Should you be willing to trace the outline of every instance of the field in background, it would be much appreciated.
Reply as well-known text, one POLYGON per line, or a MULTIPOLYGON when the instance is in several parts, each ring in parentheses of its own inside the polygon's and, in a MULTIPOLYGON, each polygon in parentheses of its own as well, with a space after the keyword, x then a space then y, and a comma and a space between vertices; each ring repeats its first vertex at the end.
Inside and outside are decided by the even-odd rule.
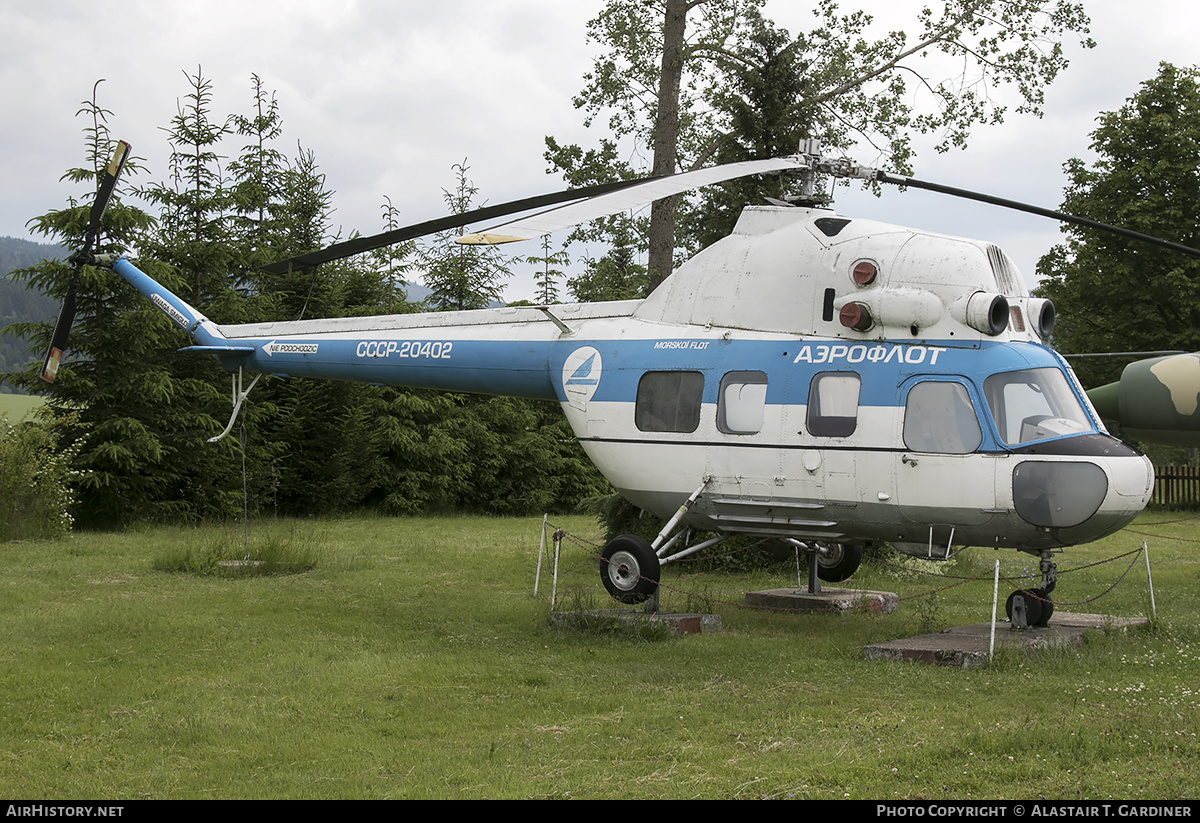
MULTIPOLYGON (((294 548, 309 561, 285 573, 242 577, 210 560, 241 555, 242 528, 148 529, 122 534, 77 534, 65 541, 0 544, 0 795, 25 798, 524 797, 901 798, 1195 798, 1200 781, 1200 580, 1196 519, 1152 512, 1118 535, 1060 556, 1059 610, 1148 615, 1145 566, 1136 556, 1090 565, 1150 545, 1159 622, 1149 631, 1092 635, 1082 649, 1000 657, 987 669, 963 670, 863 660, 863 645, 950 625, 988 619, 995 557, 1011 579, 1037 567, 1034 558, 975 548, 949 564, 867 565, 851 585, 896 591, 904 598, 896 615, 788 615, 742 609, 744 591, 795 585, 795 570, 702 573, 667 567, 663 610, 695 609, 705 596, 725 622, 723 632, 680 638, 639 635, 609 628, 557 630, 548 626, 550 573, 543 571, 539 596, 532 593, 540 520, 466 517, 265 522, 251 525, 250 547, 294 548)), ((607 605, 592 555, 568 543, 560 571, 559 606, 607 605)), ((563 518, 558 525, 587 539, 599 540, 590 518, 563 518)))
POLYGON ((16 423, 26 418, 29 413, 43 405, 44 398, 37 396, 6 394, 0 392, 0 418, 7 417, 10 423, 16 423))

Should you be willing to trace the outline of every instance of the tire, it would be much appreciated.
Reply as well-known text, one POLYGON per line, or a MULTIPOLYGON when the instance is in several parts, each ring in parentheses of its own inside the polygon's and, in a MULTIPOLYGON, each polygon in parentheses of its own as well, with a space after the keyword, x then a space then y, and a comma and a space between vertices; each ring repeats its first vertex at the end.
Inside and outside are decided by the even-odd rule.
POLYGON ((849 579, 857 570, 861 563, 863 555, 863 545, 855 543, 845 544, 824 544, 829 550, 828 554, 821 553, 817 554, 817 574, 819 579, 826 582, 839 582, 849 579))
POLYGON ((659 559, 647 541, 637 535, 621 535, 608 542, 603 551, 599 572, 605 588, 612 597, 622 603, 633 604, 644 602, 657 590, 661 568, 659 559))
POLYGON ((1040 603, 1042 611, 1039 619, 1035 625, 1042 628, 1048 627, 1048 623, 1054 612, 1054 604, 1050 598, 1048 589, 1039 588, 1034 590, 1033 594, 1040 599, 1040 603))
POLYGON ((1050 615, 1044 615, 1045 593, 1040 589, 1026 589, 1012 592, 1007 599, 1005 609, 1010 622, 1013 622, 1014 601, 1018 595, 1022 596, 1026 607, 1026 617, 1029 627, 1044 626, 1050 615))

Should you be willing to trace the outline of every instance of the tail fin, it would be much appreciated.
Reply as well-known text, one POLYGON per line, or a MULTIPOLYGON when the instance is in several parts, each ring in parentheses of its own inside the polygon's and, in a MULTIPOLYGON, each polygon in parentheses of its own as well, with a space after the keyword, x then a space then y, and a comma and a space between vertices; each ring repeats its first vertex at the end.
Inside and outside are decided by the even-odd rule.
MULTIPOLYGON (((186 349, 205 351, 215 354, 240 352, 243 347, 229 345, 221 327, 211 321, 196 309, 140 270, 123 256, 112 261, 112 268, 150 301, 195 341, 197 345, 186 349)), ((251 346, 246 351, 254 351, 251 346)))

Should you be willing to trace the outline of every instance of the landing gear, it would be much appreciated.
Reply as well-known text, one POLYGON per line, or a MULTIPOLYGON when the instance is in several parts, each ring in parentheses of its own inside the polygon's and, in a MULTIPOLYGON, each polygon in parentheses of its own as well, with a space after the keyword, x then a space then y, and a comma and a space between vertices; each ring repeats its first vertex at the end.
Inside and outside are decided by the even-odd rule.
POLYGON ((858 569, 861 563, 863 555, 863 548, 862 544, 846 543, 834 543, 832 544, 821 544, 821 549, 817 554, 817 573, 820 579, 827 582, 839 582, 849 579, 858 569))
POLYGON ((607 591, 614 599, 627 604, 643 603, 654 594, 658 587, 661 568, 658 556, 646 540, 636 535, 621 535, 610 541, 603 550, 600 565, 600 576, 607 591))
MULTIPOLYGON (((788 537, 787 541, 797 549, 806 552, 808 559, 808 593, 818 595, 821 591, 820 581, 841 582, 851 577, 861 564, 863 552, 863 545, 854 543, 806 543, 788 537)), ((797 557, 797 573, 799 573, 799 561, 797 557)))
POLYGON ((1024 629, 1032 627, 1045 627, 1050 616, 1053 612, 1053 604, 1048 598, 1048 594, 1043 588, 1017 590, 1011 593, 1006 602, 1006 612, 1014 629, 1024 629))
POLYGON ((1051 560, 1051 552, 1047 550, 1042 552, 1041 560, 1039 564, 1043 584, 1037 588, 1024 589, 1013 592, 1006 601, 1006 613, 1014 629, 1027 629, 1033 627, 1045 628, 1054 612, 1054 604, 1050 598, 1050 594, 1056 586, 1057 576, 1056 564, 1051 560))

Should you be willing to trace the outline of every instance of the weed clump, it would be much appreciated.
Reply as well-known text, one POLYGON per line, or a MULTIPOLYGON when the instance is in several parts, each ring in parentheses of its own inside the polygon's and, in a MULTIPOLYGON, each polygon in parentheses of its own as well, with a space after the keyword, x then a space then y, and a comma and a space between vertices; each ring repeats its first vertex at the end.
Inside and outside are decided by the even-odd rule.
POLYGON ((301 533, 294 527, 286 532, 274 530, 244 541, 242 535, 226 531, 201 531, 191 541, 182 541, 166 546, 153 558, 152 566, 156 571, 227 577, 243 577, 269 575, 295 574, 311 570, 318 565, 324 540, 318 535, 301 533))
POLYGON ((602 636, 617 639, 628 639, 643 642, 661 642, 675 637, 674 631, 665 623, 631 612, 619 613, 615 610, 597 609, 590 593, 581 588, 573 588, 567 594, 567 607, 552 614, 552 624, 561 630, 565 630, 592 637, 602 636))

